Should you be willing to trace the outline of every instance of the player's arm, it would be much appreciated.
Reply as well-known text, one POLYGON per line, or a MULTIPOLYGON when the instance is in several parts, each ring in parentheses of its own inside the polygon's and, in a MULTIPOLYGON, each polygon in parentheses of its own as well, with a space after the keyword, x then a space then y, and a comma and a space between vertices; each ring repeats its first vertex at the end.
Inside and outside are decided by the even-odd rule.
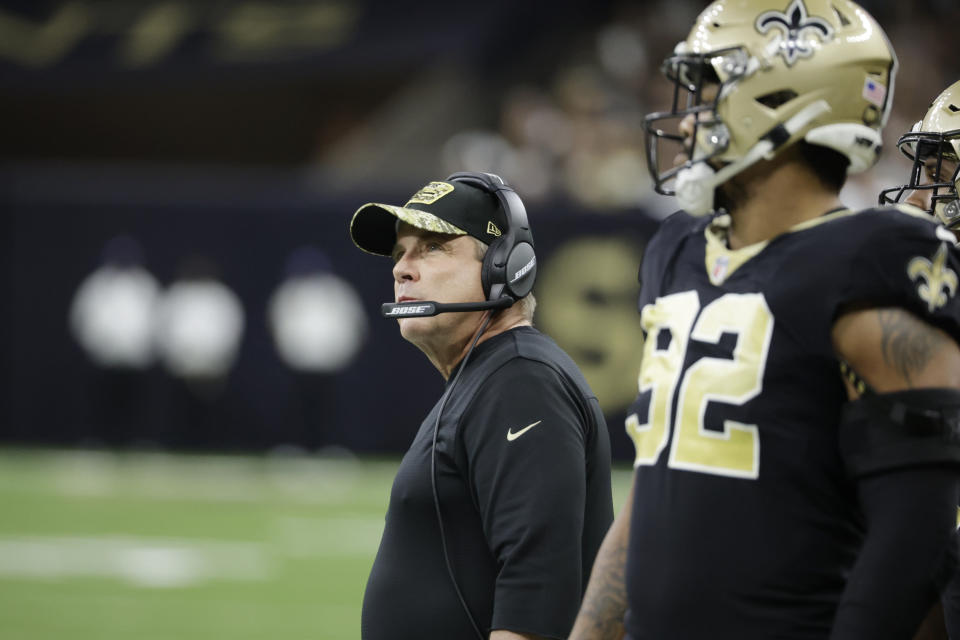
POLYGON ((627 607, 625 578, 626 560, 636 474, 635 475, 625 504, 608 531, 596 557, 586 591, 569 640, 618 640, 624 636, 623 620, 627 607))
POLYGON ((949 640, 949 636, 946 629, 945 624, 943 607, 940 602, 936 602, 930 610, 912 640, 949 640))
POLYGON ((840 448, 847 468, 855 480, 858 500, 865 517, 866 539, 846 585, 831 635, 831 640, 911 638, 956 566, 956 544, 952 544, 958 491, 956 415, 960 402, 960 349, 950 336, 901 308, 854 310, 839 317, 832 329, 834 349, 873 390, 864 392, 848 384, 850 399, 840 427, 840 448))

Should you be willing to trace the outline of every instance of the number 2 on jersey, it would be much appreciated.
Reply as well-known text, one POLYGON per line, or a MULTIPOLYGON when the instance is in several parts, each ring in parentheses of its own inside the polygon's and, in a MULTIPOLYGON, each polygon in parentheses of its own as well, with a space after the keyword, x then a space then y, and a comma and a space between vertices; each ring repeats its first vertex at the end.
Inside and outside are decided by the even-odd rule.
POLYGON ((759 473, 760 447, 757 426, 726 419, 722 431, 705 429, 704 418, 708 404, 714 402, 741 406, 760 393, 775 320, 762 294, 727 294, 700 308, 699 298, 695 290, 664 296, 642 310, 641 322, 647 334, 639 380, 640 393, 651 392, 647 416, 629 415, 625 423, 636 449, 635 466, 655 464, 672 436, 668 465, 673 468, 733 477, 756 479, 759 473), (732 358, 701 357, 683 368, 690 341, 717 344, 725 332, 737 336, 732 358), (675 416, 672 411, 673 397, 678 394, 675 416))

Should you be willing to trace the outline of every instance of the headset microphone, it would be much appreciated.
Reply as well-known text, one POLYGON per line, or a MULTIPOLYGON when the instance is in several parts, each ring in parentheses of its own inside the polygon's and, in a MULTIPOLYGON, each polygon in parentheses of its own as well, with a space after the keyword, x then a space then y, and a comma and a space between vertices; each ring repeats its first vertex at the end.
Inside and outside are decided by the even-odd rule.
POLYGON ((381 315, 385 318, 416 317, 430 317, 441 313, 496 310, 508 308, 513 305, 515 301, 507 295, 498 299, 479 302, 453 303, 440 303, 432 301, 418 301, 410 303, 385 303, 381 305, 381 315))

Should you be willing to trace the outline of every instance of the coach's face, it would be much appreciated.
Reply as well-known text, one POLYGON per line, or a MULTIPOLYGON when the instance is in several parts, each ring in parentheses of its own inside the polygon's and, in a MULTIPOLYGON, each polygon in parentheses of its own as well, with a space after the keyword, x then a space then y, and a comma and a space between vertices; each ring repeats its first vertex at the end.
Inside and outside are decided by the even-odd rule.
MULTIPOLYGON (((398 226, 397 240, 392 253, 395 302, 410 302, 420 300, 429 300, 446 303, 483 301, 484 297, 481 282, 481 262, 477 254, 477 245, 470 237, 441 234, 423 230, 402 222, 398 226)), ((447 313, 432 317, 398 319, 402 336, 418 346, 436 349, 448 348, 471 338, 478 325, 481 312, 447 313)))

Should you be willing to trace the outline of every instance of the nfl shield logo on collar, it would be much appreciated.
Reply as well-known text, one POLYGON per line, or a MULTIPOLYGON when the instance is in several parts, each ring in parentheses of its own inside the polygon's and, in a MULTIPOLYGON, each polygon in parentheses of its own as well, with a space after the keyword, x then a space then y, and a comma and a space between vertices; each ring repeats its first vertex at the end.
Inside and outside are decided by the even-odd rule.
POLYGON ((716 258, 710 272, 710 276, 711 282, 715 285, 719 285, 724 281, 728 271, 729 265, 729 256, 721 255, 716 258))

